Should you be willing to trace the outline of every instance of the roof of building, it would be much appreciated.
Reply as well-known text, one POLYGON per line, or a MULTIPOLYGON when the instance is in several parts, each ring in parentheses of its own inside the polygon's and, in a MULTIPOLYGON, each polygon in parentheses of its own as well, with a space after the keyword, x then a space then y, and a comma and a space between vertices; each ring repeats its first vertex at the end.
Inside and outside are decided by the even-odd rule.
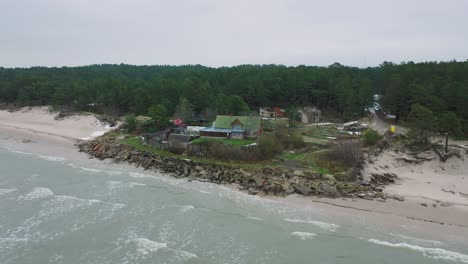
POLYGON ((236 116, 218 115, 215 122, 214 123, 214 128, 229 129, 233 128, 232 127, 232 123, 237 120, 239 120, 243 125, 243 129, 252 131, 259 130, 261 125, 261 118, 259 117, 240 116, 236 116))
POLYGON ((299 110, 305 113, 321 113, 321 110, 316 108, 317 107, 303 107, 303 109, 299 110))
POLYGON ((209 132, 226 133, 233 133, 231 132, 238 133, 242 133, 246 130, 242 129, 238 129, 226 128, 213 128, 209 127, 211 128, 206 128, 201 130, 201 132, 209 132))
POLYGON ((187 126, 187 131, 200 131, 206 128, 207 127, 201 126, 187 126))
POLYGON ((181 142, 186 143, 191 141, 192 137, 190 135, 178 134, 171 134, 168 139, 168 141, 173 142, 181 142))
POLYGON ((260 109, 266 111, 270 112, 274 112, 274 109, 273 109, 269 107, 260 107, 260 109))

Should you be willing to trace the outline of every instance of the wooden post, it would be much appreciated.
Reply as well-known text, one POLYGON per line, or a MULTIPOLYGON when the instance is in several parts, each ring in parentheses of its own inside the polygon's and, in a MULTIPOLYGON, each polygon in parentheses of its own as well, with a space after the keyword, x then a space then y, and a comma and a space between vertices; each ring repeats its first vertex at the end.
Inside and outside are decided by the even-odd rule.
POLYGON ((448 138, 449 140, 448 132, 445 133, 446 137, 445 148, 445 153, 448 153, 448 138))

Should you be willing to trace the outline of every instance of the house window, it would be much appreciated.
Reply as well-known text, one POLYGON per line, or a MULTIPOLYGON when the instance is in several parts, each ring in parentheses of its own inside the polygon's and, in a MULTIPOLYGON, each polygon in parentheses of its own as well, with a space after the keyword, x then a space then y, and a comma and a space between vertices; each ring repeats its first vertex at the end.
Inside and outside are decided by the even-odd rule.
POLYGON ((242 124, 237 118, 235 121, 231 123, 232 128, 236 130, 237 129, 242 129, 242 124))

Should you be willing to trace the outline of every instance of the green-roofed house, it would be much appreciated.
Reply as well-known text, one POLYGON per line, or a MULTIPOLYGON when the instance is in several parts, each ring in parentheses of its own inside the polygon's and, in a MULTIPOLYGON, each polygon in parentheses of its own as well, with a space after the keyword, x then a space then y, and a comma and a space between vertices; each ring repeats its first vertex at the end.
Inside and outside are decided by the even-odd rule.
POLYGON ((236 138, 254 138, 262 133, 262 121, 260 117, 237 116, 218 115, 216 119, 213 123, 213 126, 200 131, 200 137, 213 137, 236 138))

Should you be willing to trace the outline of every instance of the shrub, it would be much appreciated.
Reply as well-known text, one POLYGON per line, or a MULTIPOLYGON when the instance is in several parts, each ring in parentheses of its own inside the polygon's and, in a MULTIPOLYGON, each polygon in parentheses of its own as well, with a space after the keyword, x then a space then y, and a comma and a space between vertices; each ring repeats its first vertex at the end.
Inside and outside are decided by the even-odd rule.
POLYGON ((275 138, 277 142, 279 142, 284 149, 291 149, 300 148, 304 146, 305 146, 305 144, 302 136, 297 134, 289 135, 288 132, 289 132, 287 127, 286 126, 282 126, 280 125, 275 128, 273 135, 275 138))
POLYGON ((357 140, 348 140, 342 141, 337 143, 336 145, 332 147, 330 154, 330 158, 337 161, 349 166, 352 166, 358 163, 362 158, 362 148, 360 142, 357 140))
POLYGON ((283 152, 283 147, 282 145, 277 139, 274 135, 266 134, 264 134, 258 138, 257 148, 255 150, 257 153, 257 157, 263 160, 265 160, 270 159, 279 154, 283 152))
POLYGON ((240 146, 235 146, 227 144, 223 142, 217 141, 203 141, 199 143, 188 148, 186 152, 192 156, 208 157, 221 160, 234 161, 250 161, 254 159, 253 155, 253 151, 241 149, 240 146))
POLYGON ((136 129, 137 127, 136 115, 130 114, 125 117, 125 119, 124 128, 128 131, 130 132, 136 129))
POLYGON ((288 146, 291 150, 291 148, 295 149, 300 148, 305 146, 305 144, 302 136, 297 134, 295 134, 288 137, 288 146))
POLYGON ((368 146, 375 145, 381 138, 381 137, 378 133, 378 132, 372 129, 368 129, 362 134, 362 138, 364 145, 368 146))

